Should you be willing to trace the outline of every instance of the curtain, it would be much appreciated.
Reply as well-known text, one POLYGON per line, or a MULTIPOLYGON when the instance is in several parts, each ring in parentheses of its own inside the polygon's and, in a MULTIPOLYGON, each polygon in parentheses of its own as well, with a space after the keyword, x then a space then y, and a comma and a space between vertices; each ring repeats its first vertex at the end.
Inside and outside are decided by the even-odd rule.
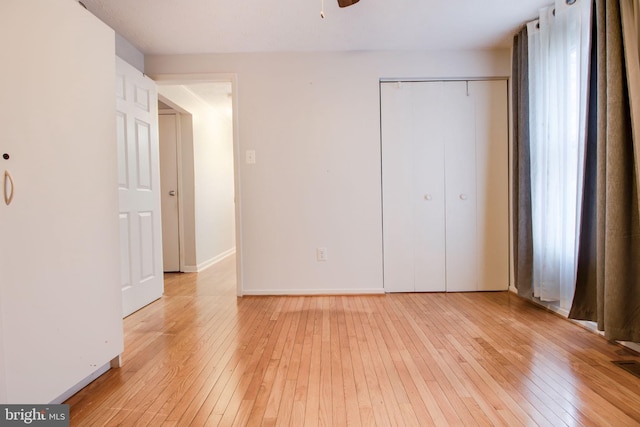
POLYGON ((577 0, 573 5, 567 5, 564 0, 558 0, 554 6, 541 9, 539 20, 528 24, 530 121, 530 139, 533 260, 533 296, 543 301, 556 301, 564 310, 569 308, 574 292, 577 268, 578 247, 584 164, 584 152, 586 129, 586 106, 589 56, 591 4, 586 0, 577 0))
MULTIPOLYGON (((636 177, 640 177, 640 163, 639 159, 640 155, 640 2, 637 0, 620 0, 623 32, 625 61, 628 86, 628 92, 630 99, 630 109, 633 140, 635 156, 635 165, 636 177)), ((637 186, 639 202, 640 200, 640 186, 637 186)))
POLYGON ((638 186, 640 149, 637 134, 640 123, 638 119, 640 82, 638 76, 638 4, 625 0, 595 0, 597 73, 591 76, 598 88, 591 106, 598 111, 596 123, 589 126, 589 131, 597 133, 593 151, 596 157, 594 166, 587 163, 586 182, 595 182, 595 194, 585 192, 583 214, 583 223, 591 224, 589 231, 581 236, 577 283, 570 318, 595 321, 608 339, 640 342, 640 218, 639 209, 640 195, 638 186))
POLYGON ((514 174, 513 173, 512 198, 514 204, 512 213, 514 228, 514 260, 515 284, 519 295, 528 298, 532 298, 533 252, 531 222, 531 188, 530 165, 529 126, 529 88, 528 41, 527 26, 515 35, 513 45, 512 70, 512 86, 513 132, 514 136, 512 158, 514 174))
POLYGON ((592 22, 592 42, 590 67, 588 113, 587 134, 585 157, 585 166, 581 223, 578 264, 575 293, 569 317, 593 320, 597 318, 595 302, 597 290, 597 233, 598 229, 597 220, 597 190, 598 150, 597 139, 598 129, 597 125, 598 121, 598 63, 597 59, 598 43, 596 17, 596 13, 593 13, 592 22))

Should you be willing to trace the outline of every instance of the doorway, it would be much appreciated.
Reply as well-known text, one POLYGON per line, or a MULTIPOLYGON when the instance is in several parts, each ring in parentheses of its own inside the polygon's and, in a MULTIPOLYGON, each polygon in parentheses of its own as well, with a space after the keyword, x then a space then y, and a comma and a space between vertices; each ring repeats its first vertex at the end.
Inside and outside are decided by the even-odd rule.
MULTIPOLYGON (((158 83, 161 142, 161 152, 166 148, 166 159, 161 158, 161 174, 168 180, 162 191, 168 213, 163 212, 163 222, 167 217, 167 230, 163 230, 163 243, 166 260, 165 271, 199 272, 238 252, 238 209, 235 202, 237 189, 236 176, 236 118, 234 113, 235 97, 235 76, 215 76, 194 79, 190 76, 157 76, 153 79, 158 83), (175 149, 171 148, 175 139, 175 149), (179 265, 176 270, 176 257, 179 265)), ((241 283, 237 267, 237 289, 240 296, 241 283)), ((235 264, 241 263, 239 253, 235 264)))

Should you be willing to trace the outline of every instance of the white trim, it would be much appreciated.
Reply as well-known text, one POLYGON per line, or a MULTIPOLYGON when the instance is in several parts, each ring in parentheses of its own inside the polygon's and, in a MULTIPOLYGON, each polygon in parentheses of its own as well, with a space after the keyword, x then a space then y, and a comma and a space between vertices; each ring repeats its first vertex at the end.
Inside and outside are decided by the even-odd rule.
POLYGON ((377 289, 286 289, 264 290, 244 290, 244 295, 263 296, 279 296, 283 295, 300 296, 329 296, 352 295, 364 295, 385 294, 384 289, 375 288, 377 289))
POLYGON ((238 90, 238 84, 237 77, 234 73, 230 78, 232 86, 232 124, 233 134, 234 176, 235 189, 234 192, 235 214, 235 232, 236 248, 238 248, 238 253, 236 257, 236 295, 240 298, 243 294, 244 283, 243 268, 243 240, 241 192, 242 184, 240 172, 241 157, 240 146, 239 123, 238 90))
POLYGON ((484 81, 505 80, 509 80, 511 76, 495 76, 479 77, 450 77, 416 78, 401 78, 396 77, 392 78, 388 77, 384 77, 379 79, 379 83, 394 83, 398 82, 402 83, 423 82, 459 82, 484 81))
POLYGON ((640 353, 640 343, 629 342, 623 341, 619 341, 620 344, 630 349, 639 353, 640 353))
POLYGON ((569 312, 567 309, 564 309, 555 304, 536 300, 532 300, 532 301, 541 306, 546 308, 547 309, 568 319, 569 320, 573 320, 568 318, 569 312))
POLYGON ((191 266, 185 265, 183 272, 188 273, 198 273, 220 262, 230 256, 234 255, 236 252, 236 248, 234 247, 208 260, 198 264, 197 266, 191 266))
POLYGON ((179 270, 183 271, 185 263, 185 251, 184 208, 183 189, 184 191, 183 180, 183 169, 182 146, 182 113, 176 112, 175 116, 176 126, 176 163, 178 199, 178 228, 179 262, 179 270))

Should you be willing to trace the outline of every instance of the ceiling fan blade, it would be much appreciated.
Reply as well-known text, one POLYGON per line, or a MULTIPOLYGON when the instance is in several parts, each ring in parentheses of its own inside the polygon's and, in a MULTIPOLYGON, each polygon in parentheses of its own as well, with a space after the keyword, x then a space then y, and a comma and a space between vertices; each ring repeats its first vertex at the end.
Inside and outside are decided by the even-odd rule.
POLYGON ((339 7, 343 8, 349 6, 350 6, 358 2, 360 0, 338 0, 339 7))

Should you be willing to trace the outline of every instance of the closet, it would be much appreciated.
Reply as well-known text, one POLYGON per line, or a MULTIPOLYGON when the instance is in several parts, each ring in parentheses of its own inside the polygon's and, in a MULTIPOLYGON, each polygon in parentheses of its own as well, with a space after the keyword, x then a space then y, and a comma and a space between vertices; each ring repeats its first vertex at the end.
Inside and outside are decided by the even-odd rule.
POLYGON ((380 86, 381 96, 381 121, 384 287, 386 292, 445 292, 491 290, 507 290, 509 280, 508 173, 508 121, 506 80, 468 81, 381 82, 380 86))

